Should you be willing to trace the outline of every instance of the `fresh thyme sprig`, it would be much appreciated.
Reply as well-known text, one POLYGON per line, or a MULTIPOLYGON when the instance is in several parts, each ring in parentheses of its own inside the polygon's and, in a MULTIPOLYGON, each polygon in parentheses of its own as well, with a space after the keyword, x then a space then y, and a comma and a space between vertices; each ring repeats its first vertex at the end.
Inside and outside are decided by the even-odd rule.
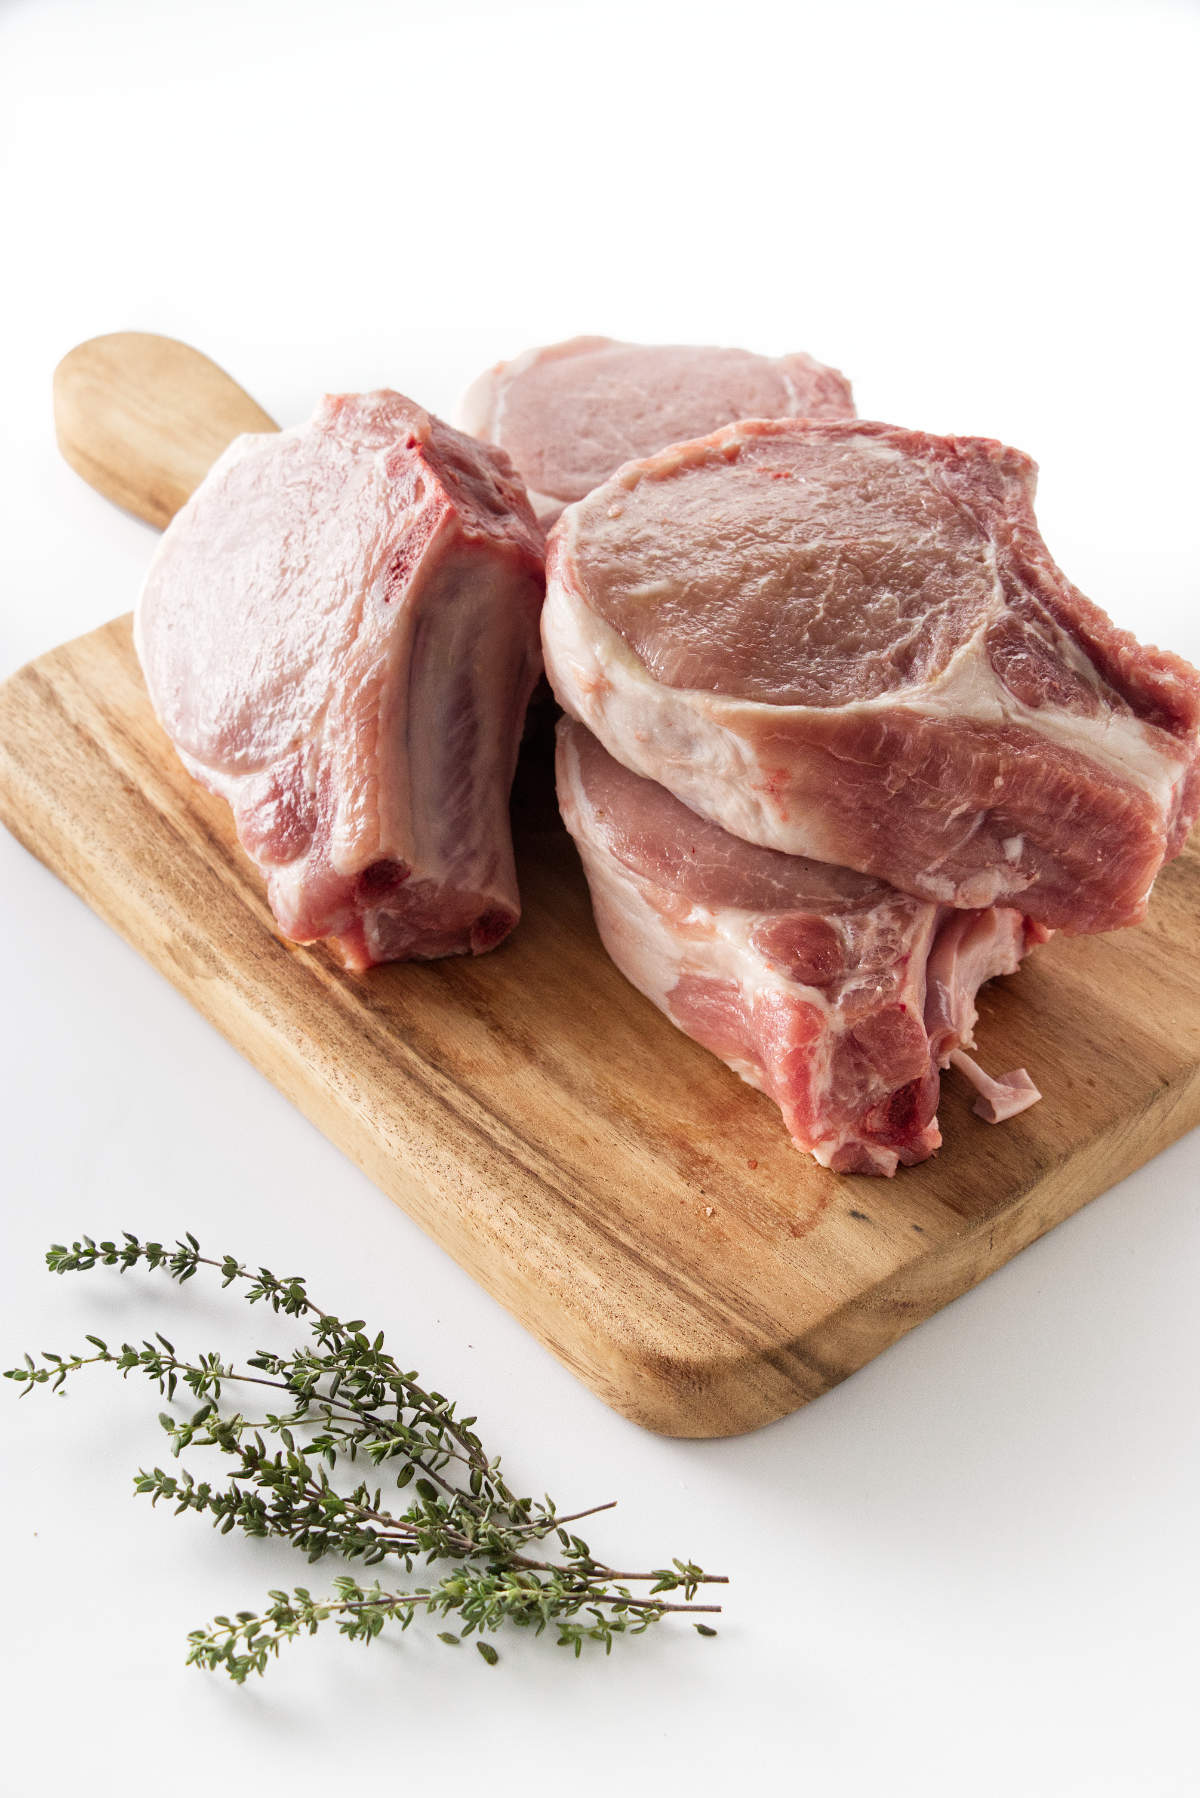
POLYGON ((611 1502, 563 1515, 552 1502, 516 1495, 466 1418, 441 1393, 426 1390, 387 1353, 382 1333, 370 1336, 362 1319, 343 1321, 312 1301, 304 1278, 248 1268, 231 1256, 206 1257, 191 1234, 171 1248, 124 1233, 120 1241, 90 1239, 50 1247, 46 1264, 56 1273, 142 1266, 183 1284, 204 1267, 219 1272, 224 1288, 240 1282, 245 1300, 307 1323, 312 1340, 287 1354, 259 1349, 241 1368, 213 1353, 183 1358, 165 1336, 112 1349, 99 1337, 87 1336, 92 1352, 65 1357, 49 1352, 5 1373, 27 1393, 43 1385, 58 1393, 84 1367, 103 1365, 147 1377, 169 1401, 183 1388, 199 1403, 188 1416, 159 1415, 175 1456, 190 1447, 217 1448, 232 1465, 227 1485, 157 1468, 136 1474, 136 1493, 208 1516, 218 1530, 284 1539, 314 1562, 331 1553, 372 1566, 392 1560, 410 1575, 418 1563, 454 1563, 437 1581, 397 1591, 339 1576, 330 1595, 316 1599, 305 1587, 272 1591, 262 1613, 240 1612, 190 1634, 188 1663, 226 1671, 238 1684, 264 1668, 284 1643, 334 1620, 341 1635, 370 1643, 390 1621, 406 1630, 418 1614, 454 1619, 459 1628, 438 1633, 451 1646, 470 1636, 489 1665, 499 1658, 487 1636, 509 1625, 556 1631, 556 1642, 580 1655, 585 1640, 600 1642, 608 1653, 617 1635, 642 1632, 668 1615, 718 1612, 721 1606, 694 1602, 700 1586, 727 1582, 682 1559, 644 1573, 621 1572, 600 1561, 567 1525, 613 1507, 611 1502), (397 1513, 384 1508, 382 1487, 339 1490, 329 1476, 342 1460, 386 1467, 398 1490, 412 1485, 412 1503, 397 1513), (266 1394, 260 1419, 220 1408, 227 1387, 266 1394), (537 1543, 551 1540, 553 1559, 535 1553, 537 1543))

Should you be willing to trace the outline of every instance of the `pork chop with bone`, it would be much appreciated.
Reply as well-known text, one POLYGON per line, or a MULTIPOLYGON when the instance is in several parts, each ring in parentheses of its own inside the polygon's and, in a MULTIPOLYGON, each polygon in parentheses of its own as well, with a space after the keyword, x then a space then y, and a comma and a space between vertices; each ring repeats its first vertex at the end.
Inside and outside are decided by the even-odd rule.
POLYGON ((577 721, 559 724, 558 782, 561 811, 582 857, 600 937, 616 965, 671 1021, 778 1103, 793 1141, 833 1171, 889 1175, 930 1155, 942 1142, 936 1118, 942 1068, 953 1060, 981 1092, 975 1108, 992 1122, 1023 1110, 1040 1096, 1023 1069, 993 1081, 964 1052, 972 1045, 978 988, 990 978, 1015 971, 1024 953, 1048 933, 1012 908, 959 911, 914 899, 856 872, 746 843, 690 811, 662 787, 623 768, 577 721))
POLYGON ((270 905, 285 936, 304 943, 326 938, 348 966, 487 950, 507 935, 520 914, 507 807, 525 709, 541 664, 536 633, 543 588, 542 535, 506 456, 453 430, 398 393, 326 397, 307 424, 279 434, 242 436, 232 444, 167 529, 136 609, 135 640, 155 710, 189 772, 232 806, 240 842, 266 877, 270 905))
POLYGON ((861 871, 929 902, 970 909, 1008 905, 1066 932, 1099 931, 1139 921, 1160 865, 1180 849, 1200 803, 1200 675, 1177 656, 1141 646, 1075 589, 1050 559, 1033 517, 1034 463, 992 440, 937 437, 876 423, 749 420, 628 465, 563 515, 552 534, 542 642, 557 699, 623 763, 745 841, 861 871))

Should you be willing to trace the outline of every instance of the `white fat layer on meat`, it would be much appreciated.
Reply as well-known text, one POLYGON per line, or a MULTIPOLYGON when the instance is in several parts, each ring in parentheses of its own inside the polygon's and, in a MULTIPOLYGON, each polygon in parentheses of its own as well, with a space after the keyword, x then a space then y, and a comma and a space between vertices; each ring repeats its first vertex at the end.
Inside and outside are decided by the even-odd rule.
POLYGON ((508 376, 498 368, 491 368, 476 378, 463 396, 458 409, 457 424, 462 431, 486 441, 495 442, 505 407, 508 376))
POLYGON ((1164 813, 1169 810, 1173 792, 1186 767, 1186 757, 1164 754, 1164 732, 1152 730, 1126 710, 1117 709, 1082 650, 1064 632, 1049 624, 1045 628, 1054 633, 1056 654, 1095 691, 1102 704, 1098 717, 1051 706, 1032 708, 1021 702, 1002 684, 989 663, 983 639, 988 628, 1006 609, 1002 596, 986 613, 972 637, 960 646, 940 674, 920 686, 918 702, 912 706, 902 688, 844 708, 864 714, 889 709, 911 709, 923 716, 937 716, 1029 730, 1071 751, 1085 755, 1110 772, 1141 787, 1164 813))
MULTIPOLYGON (((496 445, 501 445, 512 387, 526 372, 546 358, 546 349, 533 348, 477 377, 462 398, 457 415, 458 428, 470 435, 496 445)), ((565 503, 562 497, 542 493, 526 485, 527 497, 536 515, 546 524, 560 513, 565 503)), ((524 476, 517 470, 518 477, 524 481, 524 476)))
POLYGON ((745 840, 834 863, 841 861, 836 840, 824 831, 819 817, 792 818, 784 832, 774 808, 764 802, 761 769, 755 754, 736 729, 726 726, 723 702, 733 722, 739 703, 715 701, 714 696, 693 690, 668 688, 657 683, 621 636, 552 579, 543 615, 543 641, 547 673, 563 707, 587 726, 618 760, 635 772, 657 781, 702 815, 715 816, 726 829, 745 840))
MULTIPOLYGON (((735 907, 692 904, 683 927, 669 922, 646 895, 651 882, 630 872, 608 851, 604 833, 583 787, 574 750, 569 750, 566 778, 559 777, 559 807, 583 861, 597 927, 609 956, 627 979, 678 1028, 669 1000, 680 980, 689 976, 731 983, 748 1006, 769 994, 814 1009, 824 1023, 809 1054, 808 1071, 818 1119, 832 1114, 832 1101, 821 1099, 831 1091, 834 1053, 848 1023, 844 1001, 851 993, 866 994, 868 1003, 903 1002, 921 1017, 925 1001, 925 971, 937 922, 936 908, 930 905, 923 930, 914 933, 904 965, 842 985, 835 1001, 825 990, 804 984, 770 965, 750 939, 768 915, 735 907)), ((828 1167, 839 1149, 860 1138, 847 1130, 831 1131, 804 1146, 820 1164, 828 1167)), ((765 1093, 765 1070, 755 1062, 720 1057, 744 1082, 765 1093)), ((892 1159, 890 1150, 866 1147, 883 1163, 892 1159)), ((840 932, 838 919, 827 919, 840 932)), ((936 1115, 928 1127, 936 1132, 936 1115)))
MULTIPOLYGON (((765 721, 783 728, 825 715, 825 708, 774 705, 659 683, 616 630, 599 618, 563 578, 562 567, 570 564, 578 520, 577 508, 567 508, 559 527, 563 540, 559 558, 552 558, 542 626, 546 669, 560 703, 591 730, 611 753, 635 772, 657 780, 687 804, 747 841, 837 864, 849 858, 835 821, 792 807, 784 816, 765 780, 755 741, 765 721)), ((1053 707, 1030 709, 1003 688, 987 660, 981 637, 995 614, 990 607, 976 634, 953 656, 941 675, 905 696, 903 688, 837 708, 841 716, 882 714, 892 711, 1020 728, 1089 758, 1113 776, 1141 787, 1166 817, 1187 759, 1165 751, 1166 736, 1104 702, 1100 717, 1088 718, 1053 707)), ((939 875, 936 863, 921 875, 925 895, 956 905, 984 906, 1022 890, 1035 876, 1020 877, 1008 860, 957 883, 939 875)), ((1071 662, 1095 687, 1096 672, 1073 644, 1071 662)), ((871 441, 871 449, 892 456, 899 453, 871 441)), ((976 814, 965 835, 978 826, 985 814, 976 814)))
MULTIPOLYGON (((749 428, 765 421, 748 419, 725 426, 705 437, 676 445, 669 445, 652 456, 629 462, 613 473, 605 487, 616 482, 628 490, 634 489, 643 478, 665 479, 689 466, 702 466, 706 463, 735 460, 740 449, 745 443, 759 440, 759 431, 749 428)), ((846 450, 852 446, 864 459, 886 462, 903 460, 902 451, 873 437, 856 433, 845 440, 846 450)))
MULTIPOLYGON (((670 996, 681 979, 691 976, 734 983, 747 1006, 772 989, 791 1001, 812 1004, 832 1023, 833 1013, 820 989, 801 986, 771 971, 760 955, 749 950, 746 941, 757 915, 726 910, 701 914, 709 927, 705 936, 689 944, 679 939, 644 894, 641 883, 610 856, 592 846, 582 826, 576 840, 587 877, 596 923, 607 953, 627 979, 679 1029, 670 1009, 670 996)), ((837 1035, 823 1029, 810 1064, 810 1079, 817 1092, 828 1088, 831 1053, 837 1035)), ((735 1057, 725 1062, 746 1084, 766 1093, 763 1068, 735 1057)), ((843 1139, 834 1135, 807 1146, 821 1165, 828 1165, 843 1139)))

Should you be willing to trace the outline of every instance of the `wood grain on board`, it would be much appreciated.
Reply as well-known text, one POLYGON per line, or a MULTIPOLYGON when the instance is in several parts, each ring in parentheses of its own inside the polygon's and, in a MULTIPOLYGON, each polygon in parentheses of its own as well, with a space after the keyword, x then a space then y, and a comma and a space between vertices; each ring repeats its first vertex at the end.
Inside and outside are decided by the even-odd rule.
POLYGON ((510 940, 490 955, 348 973, 321 950, 287 946, 275 936, 259 877, 237 846, 228 809, 187 777, 152 715, 124 618, 40 658, 0 688, 0 818, 160 970, 321 1129, 606 1402, 650 1429, 681 1435, 729 1435, 769 1422, 824 1391, 1200 1120, 1200 864, 1192 848, 1160 877, 1147 925, 1103 938, 1055 939, 981 997, 980 1055, 991 1069, 1025 1064, 1045 1094, 1042 1104, 999 1128, 976 1119, 956 1075, 946 1077, 940 1114, 947 1145, 935 1158, 888 1181, 831 1176, 788 1145, 776 1108, 676 1030, 618 974, 599 946, 579 865, 552 804, 545 746, 533 743, 517 782, 515 820, 524 919, 510 940))
POLYGON ((240 433, 276 431, 275 422, 235 381, 206 356, 180 341, 152 333, 119 332, 85 341, 66 355, 54 371, 53 401, 56 436, 61 455, 84 480, 115 503, 160 528, 166 525, 231 441, 240 433))
MULTIPOLYGON (((997 1129, 978 1120, 956 1075, 943 1083, 944 1150, 890 1182, 830 1175, 790 1146, 775 1107, 673 1028, 610 964, 596 936, 582 874, 553 802, 548 732, 526 745, 513 803, 524 918, 511 939, 487 956, 348 973, 323 951, 286 945, 275 935, 259 877, 237 845, 227 808, 190 781, 154 720, 124 618, 38 659, 0 689, 0 819, 152 962, 283 1092, 567 1365, 615 1408, 654 1430, 683 1435, 730 1435, 765 1423, 814 1398, 1200 1120, 1200 863, 1193 848, 1161 876, 1146 926, 1104 938, 1056 939, 981 996, 980 1054, 991 1069, 1026 1064, 1046 1096, 1040 1105, 997 1129)), ((166 523, 235 434, 276 428, 262 408, 205 355, 171 339, 127 331, 82 343, 55 373, 55 423, 64 456, 92 486, 151 523, 166 523)))

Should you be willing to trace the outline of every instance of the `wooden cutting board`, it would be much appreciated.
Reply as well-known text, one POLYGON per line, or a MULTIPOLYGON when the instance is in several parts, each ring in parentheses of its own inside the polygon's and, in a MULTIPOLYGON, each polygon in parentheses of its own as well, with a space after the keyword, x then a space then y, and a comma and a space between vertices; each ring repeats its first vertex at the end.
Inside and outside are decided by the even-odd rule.
POLYGON ((544 734, 528 744, 513 802, 524 920, 509 942, 485 957, 347 973, 321 950, 287 946, 275 936, 258 875, 236 845, 227 808, 189 780, 153 718, 124 618, 40 658, 0 688, 0 815, 17 837, 113 925, 314 1122, 608 1404, 650 1429, 685 1436, 733 1435, 771 1421, 824 1391, 1200 1121, 1200 861, 1193 846, 1161 876, 1146 926, 1104 938, 1052 940, 1015 976, 981 995, 980 1056, 991 1070, 1026 1065, 1045 1095, 1042 1104, 999 1128, 978 1120, 956 1075, 945 1078, 940 1116, 947 1146, 932 1160, 889 1181, 831 1176, 789 1146, 774 1107, 676 1030, 616 972, 597 941, 581 871, 553 804, 544 734))

